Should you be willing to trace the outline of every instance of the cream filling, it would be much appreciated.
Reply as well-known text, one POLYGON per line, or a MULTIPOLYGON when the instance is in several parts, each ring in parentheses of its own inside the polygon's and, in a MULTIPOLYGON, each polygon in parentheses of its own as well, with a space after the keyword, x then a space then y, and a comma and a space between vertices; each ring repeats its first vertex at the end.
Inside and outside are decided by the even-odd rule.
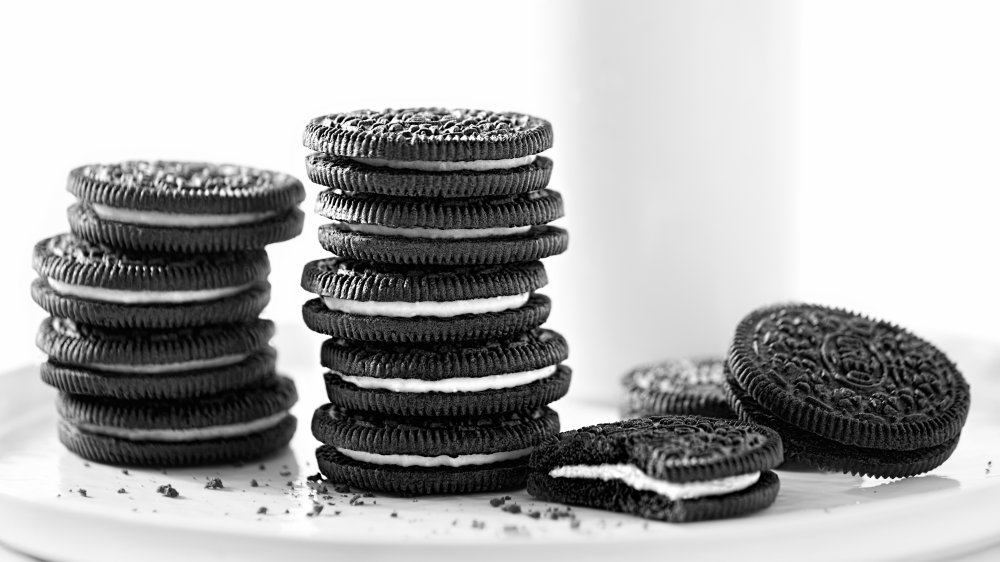
POLYGON ((237 294, 250 288, 253 283, 232 287, 213 289, 172 291, 119 290, 65 283, 49 277, 47 281, 50 287, 59 294, 83 299, 124 304, 178 303, 198 302, 219 299, 237 294))
POLYGON ((395 160, 376 158, 351 158, 355 161, 370 166, 433 172, 468 171, 482 171, 502 169, 510 169, 531 164, 536 158, 536 154, 522 157, 505 159, 489 160, 455 161, 421 161, 417 160, 411 161, 395 160))
POLYGON ((357 315, 400 317, 410 318, 418 316, 451 317, 464 314, 481 314, 502 311, 521 307, 529 300, 530 292, 514 295, 451 301, 422 301, 412 302, 390 301, 359 301, 328 296, 323 296, 323 302, 328 309, 357 315))
POLYGON ((346 228, 353 232, 372 235, 389 236, 395 236, 407 238, 444 239, 466 239, 518 235, 530 232, 531 226, 455 229, 442 229, 415 227, 391 227, 380 225, 342 222, 333 220, 333 224, 341 228, 346 228))
POLYGON ((105 364, 95 363, 82 365, 87 368, 118 373, 155 374, 181 372, 232 365, 243 361, 250 355, 246 354, 235 354, 206 359, 201 359, 175 363, 153 364, 105 364))
POLYGON ((433 467, 457 467, 497 463, 524 457, 530 454, 533 449, 531 447, 517 450, 486 454, 471 454, 452 456, 443 455, 435 456, 427 456, 400 454, 390 454, 386 455, 346 449, 337 447, 338 452, 356 461, 381 465, 433 467))
POLYGON ((91 206, 99 218, 106 220, 124 223, 171 227, 223 227, 257 222, 279 214, 274 211, 251 213, 213 214, 193 214, 171 213, 152 211, 143 211, 111 207, 95 203, 91 206))
POLYGON ((79 429, 96 434, 137 441, 151 441, 172 442, 202 440, 235 437, 256 433, 276 426, 288 416, 290 412, 284 411, 277 414, 248 422, 234 424, 182 429, 134 429, 94 425, 85 423, 75 424, 79 429))
POLYGON ((598 479, 603 481, 620 480, 635 490, 655 492, 672 500, 689 499, 726 494, 746 489, 759 481, 760 472, 756 472, 712 480, 683 483, 675 483, 650 477, 637 467, 629 464, 603 464, 599 465, 572 465, 557 467, 549 472, 549 476, 556 478, 598 479))
POLYGON ((428 380, 353 376, 335 372, 341 379, 364 389, 380 389, 394 392, 415 393, 442 392, 449 393, 482 391, 486 390, 510 388, 525 385, 550 376, 556 372, 557 366, 554 365, 535 370, 478 377, 460 377, 438 380, 428 380))

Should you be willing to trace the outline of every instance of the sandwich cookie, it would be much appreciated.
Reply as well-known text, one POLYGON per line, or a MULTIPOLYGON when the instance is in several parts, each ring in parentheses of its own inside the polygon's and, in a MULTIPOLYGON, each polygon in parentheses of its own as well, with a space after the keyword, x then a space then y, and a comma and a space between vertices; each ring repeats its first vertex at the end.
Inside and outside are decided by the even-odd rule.
POLYGON ((61 393, 57 401, 57 409, 61 417, 58 427, 59 438, 68 449, 84 458, 97 462, 122 465, 173 466, 215 464, 254 459, 268 454, 286 445, 294 433, 297 419, 288 412, 297 399, 295 385, 289 378, 272 376, 249 387, 212 396, 183 400, 118 400, 61 393))
POLYGON ((738 324, 728 359, 727 381, 734 408, 742 419, 753 420, 778 430, 784 440, 787 460, 808 464, 821 469, 880 477, 903 477, 924 473, 943 463, 954 451, 970 405, 969 386, 957 368, 938 348, 897 326, 840 309, 804 304, 789 304, 762 308, 751 313, 738 324))
POLYGON ((385 263, 447 265, 510 263, 535 260, 564 252, 568 243, 568 235, 564 230, 544 224, 563 216, 562 198, 557 192, 544 189, 516 195, 469 198, 404 198, 365 194, 350 194, 333 190, 322 191, 317 198, 316 213, 335 221, 319 228, 319 240, 324 249, 340 256, 385 263))
POLYGON ((474 493, 523 487, 527 473, 528 456, 536 445, 559 432, 558 414, 547 408, 498 416, 446 417, 401 417, 364 414, 345 410, 332 405, 323 405, 315 411, 312 424, 313 435, 324 444, 316 450, 319 469, 332 481, 343 482, 362 489, 407 495, 474 493))
POLYGON ((673 414, 684 415, 689 414, 728 418, 736 417, 729 404, 725 388, 724 359, 713 357, 694 359, 670 359, 636 368, 628 372, 622 379, 624 394, 620 409, 622 418, 629 418, 673 414))
POLYGON ((161 162, 130 161, 116 164, 82 166, 71 171, 67 189, 81 200, 68 211, 72 232, 90 241, 120 248, 172 252, 221 252, 242 249, 262 248, 268 244, 291 239, 301 232, 304 215, 297 207, 305 195, 303 186, 296 178, 285 174, 240 166, 187 162, 161 162))
POLYGON ((552 160, 539 156, 529 163, 511 168, 502 168, 483 170, 426 171, 366 164, 361 159, 317 153, 306 156, 306 168, 310 181, 342 192, 375 194, 397 197, 458 197, 462 198, 518 194, 543 189, 549 183, 553 165, 552 160))
POLYGON ((168 254, 125 251, 89 242, 68 233, 41 240, 33 249, 33 266, 40 276, 32 285, 32 297, 41 307, 54 316, 87 324, 116 328, 168 328, 242 322, 255 320, 269 301, 270 287, 266 280, 270 269, 267 254, 262 250, 249 250, 215 254, 168 254))
POLYGON ((413 267, 374 263, 341 258, 328 258, 307 263, 303 271, 301 287, 320 296, 303 304, 303 317, 307 326, 316 332, 350 340, 410 343, 502 338, 537 327, 547 319, 550 308, 549 298, 533 292, 547 283, 544 267, 538 262, 476 267, 413 267))
POLYGON ((779 490, 778 476, 770 470, 782 461, 782 441, 773 430, 746 422, 698 416, 658 416, 597 425, 563 433, 544 442, 531 455, 527 491, 540 499, 626 513, 669 522, 686 522, 739 516, 765 508, 772 504, 779 490))
POLYGON ((165 330, 113 329, 77 324, 68 319, 50 318, 41 323, 35 344, 50 357, 42 368, 42 377, 45 382, 66 392, 98 395, 117 398, 170 398, 212 394, 246 385, 273 373, 274 357, 268 342, 274 331, 273 324, 265 319, 248 323, 165 330))
POLYGON ((448 343, 413 345, 355 342, 339 339, 326 340, 321 349, 322 364, 330 370, 325 376, 329 399, 336 406, 350 410, 409 416, 459 416, 493 414, 514 411, 532 410, 561 398, 568 391, 571 375, 569 367, 559 364, 568 357, 568 345, 562 336, 552 330, 536 329, 505 339, 459 343, 448 343))

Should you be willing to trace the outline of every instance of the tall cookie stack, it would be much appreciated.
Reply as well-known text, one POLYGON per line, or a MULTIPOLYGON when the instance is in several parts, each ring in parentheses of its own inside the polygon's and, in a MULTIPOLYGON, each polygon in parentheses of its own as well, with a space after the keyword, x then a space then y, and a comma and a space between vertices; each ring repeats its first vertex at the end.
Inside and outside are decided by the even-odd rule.
POLYGON ((126 162, 118 164, 84 166, 71 171, 67 189, 80 200, 68 210, 72 234, 59 234, 36 244, 32 263, 39 276, 32 285, 32 298, 52 316, 42 323, 35 342, 49 357, 40 369, 43 381, 59 389, 59 438, 72 452, 91 460, 113 464, 166 466, 227 462, 260 457, 288 443, 297 424, 288 411, 297 398, 293 381, 275 374, 275 350, 268 345, 274 324, 258 317, 269 300, 267 244, 289 239, 300 233, 304 216, 297 206, 305 198, 302 183, 288 175, 242 167, 180 162, 126 162))
POLYGON ((552 128, 547 121, 524 114, 426 108, 332 114, 311 120, 304 134, 304 145, 317 152, 306 157, 309 179, 328 188, 317 197, 316 212, 332 221, 318 229, 321 246, 336 255, 304 266, 302 287, 319 296, 303 304, 303 318, 310 329, 333 337, 322 345, 321 356, 330 403, 314 412, 312 432, 323 444, 317 451, 318 464, 328 478, 366 489, 405 494, 462 493, 523 487, 527 473, 527 454, 546 437, 559 433, 558 415, 546 405, 567 393, 571 376, 566 342, 559 333, 539 327, 549 316, 550 299, 534 292, 548 282, 540 259, 565 251, 569 238, 564 230, 547 224, 563 215, 561 195, 547 188, 553 162, 537 154, 552 146, 552 128))

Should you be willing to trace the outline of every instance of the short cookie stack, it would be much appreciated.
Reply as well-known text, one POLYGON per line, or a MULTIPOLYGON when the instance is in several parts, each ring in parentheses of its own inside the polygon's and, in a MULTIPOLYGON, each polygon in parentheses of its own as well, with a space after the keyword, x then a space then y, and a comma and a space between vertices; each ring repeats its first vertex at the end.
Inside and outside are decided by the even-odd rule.
POLYGON ((554 331, 538 328, 549 316, 550 299, 534 292, 548 282, 540 259, 565 251, 569 238, 564 230, 547 224, 563 215, 561 195, 546 188, 553 162, 537 154, 552 146, 552 128, 547 121, 523 114, 422 108, 333 114, 311 120, 304 134, 304 145, 317 152, 306 157, 309 179, 328 188, 317 197, 316 212, 332 221, 319 228, 320 245, 337 256, 311 262, 304 267, 302 285, 318 297, 303 304, 303 318, 310 329, 332 337, 322 345, 321 356, 330 403, 319 408, 313 417, 313 435, 324 444, 316 451, 320 468, 328 478, 366 489, 402 494, 463 493, 523 487, 527 476, 527 454, 545 438, 559 433, 558 415, 546 405, 567 393, 572 372, 562 363, 569 353, 565 339, 554 331))
POLYGON ((297 420, 288 413, 297 398, 293 381, 275 374, 275 350, 268 345, 274 324, 258 317, 269 300, 267 244, 289 239, 300 233, 304 216, 297 206, 305 197, 301 183, 289 175, 243 167, 181 162, 125 162, 118 164, 84 166, 71 171, 67 189, 80 200, 68 210, 72 234, 59 234, 36 244, 32 263, 39 276, 32 285, 32 298, 52 316, 42 323, 35 342, 49 357, 41 368, 42 380, 58 389, 59 438, 68 449, 87 459, 112 464, 165 466, 229 462, 259 457, 286 445, 294 432, 297 420))

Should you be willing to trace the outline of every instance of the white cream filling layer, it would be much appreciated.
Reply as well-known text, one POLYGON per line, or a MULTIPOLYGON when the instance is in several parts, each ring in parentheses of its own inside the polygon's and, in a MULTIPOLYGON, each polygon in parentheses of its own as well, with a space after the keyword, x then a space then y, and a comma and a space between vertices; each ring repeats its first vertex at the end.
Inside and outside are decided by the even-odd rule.
POLYGON ((247 284, 239 286, 213 289, 178 291, 151 291, 139 290, 135 291, 103 288, 65 283, 49 277, 47 281, 50 287, 59 294, 83 299, 124 304, 177 303, 199 302, 219 299, 234 295, 249 289, 253 284, 247 284))
POLYGON ((99 218, 106 220, 124 223, 171 227, 223 227, 258 222, 279 214, 273 211, 250 213, 216 214, 193 214, 169 213, 154 211, 143 211, 111 207, 95 203, 91 206, 99 218))
POLYGON ((442 455, 430 457, 417 455, 395 454, 385 455, 339 448, 336 449, 342 454, 356 461, 381 465, 433 467, 460 467, 465 466, 491 464, 524 457, 531 453, 532 448, 527 448, 488 454, 472 454, 453 456, 442 455))
POLYGON ((442 392, 446 393, 469 392, 509 388, 525 385, 550 376, 556 372, 557 366, 553 365, 544 368, 528 371, 478 377, 460 377, 438 380, 429 380, 352 376, 334 372, 344 381, 365 389, 380 389, 394 392, 417 393, 442 392))
POLYGON ((371 166, 434 172, 467 171, 481 171, 514 168, 531 164, 536 158, 536 154, 517 158, 490 160, 455 161, 413 161, 393 160, 377 158, 351 158, 360 163, 371 166))
POLYGON ((97 370, 120 373, 155 374, 181 372, 232 365, 247 359, 248 354, 235 354, 233 355, 221 356, 209 359, 201 359, 175 363, 153 364, 105 364, 95 363, 83 365, 84 367, 97 370))
POLYGON ((421 301, 413 302, 391 301, 359 301, 328 296, 321 297, 327 309, 358 315, 400 317, 408 318, 417 316, 450 317, 465 314, 479 314, 497 312, 521 307, 529 300, 530 292, 514 295, 451 301, 421 301))
POLYGON ((278 425, 290 414, 286 410, 274 415, 244 423, 184 429, 135 429, 101 426, 83 423, 77 424, 77 428, 91 433, 137 441, 151 441, 172 442, 202 440, 243 436, 265 430, 278 425))
POLYGON ((351 223, 333 220, 333 224, 341 228, 346 228, 354 232, 365 234, 385 236, 395 236, 408 238, 445 239, 467 239, 504 236, 514 236, 530 232, 531 226, 460 229, 440 229, 416 227, 391 227, 371 224, 351 223))
POLYGON ((572 465, 557 467, 549 472, 549 476, 556 478, 569 478, 596 479, 604 481, 619 480, 636 490, 653 492, 664 496, 672 500, 689 499, 726 494, 746 489, 759 481, 760 471, 718 479, 684 483, 675 483, 650 477, 636 466, 627 464, 602 464, 600 465, 572 465))

